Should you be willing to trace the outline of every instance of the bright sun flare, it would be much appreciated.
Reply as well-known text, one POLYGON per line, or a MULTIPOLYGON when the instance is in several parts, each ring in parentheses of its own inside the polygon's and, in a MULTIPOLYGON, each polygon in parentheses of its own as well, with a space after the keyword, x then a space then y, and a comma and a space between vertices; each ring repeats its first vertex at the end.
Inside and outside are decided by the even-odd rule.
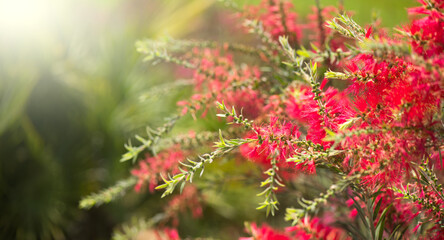
POLYGON ((24 34, 34 33, 45 27, 49 24, 51 12, 51 5, 48 1, 42 0, 0 0, 0 25, 1 35, 9 37, 19 34, 24 34))

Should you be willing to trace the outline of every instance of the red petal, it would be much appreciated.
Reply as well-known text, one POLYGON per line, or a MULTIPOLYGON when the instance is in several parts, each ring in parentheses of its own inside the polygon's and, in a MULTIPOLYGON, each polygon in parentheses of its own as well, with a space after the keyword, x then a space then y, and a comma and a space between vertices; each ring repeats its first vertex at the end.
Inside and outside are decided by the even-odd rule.
POLYGON ((365 37, 367 40, 370 36, 372 32, 372 26, 370 26, 367 30, 366 35, 365 33, 365 37))

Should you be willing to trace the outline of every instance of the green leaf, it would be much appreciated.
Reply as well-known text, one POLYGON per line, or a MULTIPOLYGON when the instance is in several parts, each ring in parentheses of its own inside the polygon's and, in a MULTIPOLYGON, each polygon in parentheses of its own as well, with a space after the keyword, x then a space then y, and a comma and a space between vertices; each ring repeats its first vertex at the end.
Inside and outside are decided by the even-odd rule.
POLYGON ((181 183, 180 190, 181 195, 186 184, 186 181, 184 181, 181 183))
POLYGON ((387 211, 390 209, 391 205, 390 205, 386 208, 385 208, 381 215, 376 227, 376 239, 378 240, 382 240, 386 218, 387 211))
POLYGON ((159 185, 156 187, 154 188, 157 190, 162 189, 168 187, 169 184, 165 183, 166 184, 159 185))
POLYGON ((256 210, 260 210, 268 206, 267 204, 262 204, 262 205, 256 208, 256 210))
POLYGON ((315 76, 317 72, 317 63, 315 62, 312 67, 313 75, 315 76))
POLYGON ((370 224, 369 226, 368 220, 365 216, 365 212, 364 211, 359 204, 355 199, 356 198, 352 197, 353 202, 354 202, 353 206, 357 209, 358 213, 358 214, 360 217, 365 226, 369 229, 370 229, 370 224))
POLYGON ((382 198, 378 201, 373 213, 373 216, 377 216, 379 212, 380 207, 382 202, 382 198))
POLYGON ((222 135, 222 132, 219 128, 219 137, 220 141, 224 147, 226 145, 224 139, 222 135))

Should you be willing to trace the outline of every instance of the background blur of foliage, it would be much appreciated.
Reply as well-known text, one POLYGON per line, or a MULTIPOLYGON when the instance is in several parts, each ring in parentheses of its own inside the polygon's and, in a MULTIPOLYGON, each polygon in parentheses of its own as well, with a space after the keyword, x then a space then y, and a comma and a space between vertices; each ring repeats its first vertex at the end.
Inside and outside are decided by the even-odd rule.
MULTIPOLYGON (((159 199, 158 195, 150 198, 147 204, 147 194, 129 194, 126 198, 109 205, 84 211, 78 209, 78 202, 81 197, 112 184, 128 175, 129 163, 119 164, 120 155, 124 152, 123 144, 136 132, 143 131, 145 126, 157 126, 174 111, 176 101, 185 97, 188 92, 182 88, 164 88, 176 76, 169 65, 148 66, 142 62, 135 50, 134 43, 137 39, 159 37, 167 34, 176 38, 227 39, 228 26, 222 24, 225 18, 223 6, 210 0, 65 0, 61 1, 41 0, 27 0, 7 1, 0 0, 0 204, 0 239, 109 239, 113 229, 137 214, 143 216, 142 210, 149 212, 159 199)), ((357 1, 345 0, 345 9, 354 11, 356 20, 360 23, 371 22, 373 9, 382 19, 383 26, 391 27, 407 19, 405 7, 415 5, 413 0, 385 0, 357 1)), ((304 16, 311 11, 312 1, 293 1, 298 12, 304 16)), ((237 0, 240 5, 256 3, 260 0, 237 0)), ((199 122, 200 129, 212 129, 211 123, 199 122)), ((337 1, 321 0, 322 5, 336 5, 337 1)))

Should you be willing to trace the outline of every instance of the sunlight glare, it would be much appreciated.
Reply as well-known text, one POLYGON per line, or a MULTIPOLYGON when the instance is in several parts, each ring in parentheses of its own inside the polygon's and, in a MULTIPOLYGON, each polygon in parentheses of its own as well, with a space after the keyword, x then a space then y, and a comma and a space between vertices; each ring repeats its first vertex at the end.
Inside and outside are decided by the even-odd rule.
POLYGON ((18 35, 24 35, 33 34, 47 27, 50 23, 52 13, 50 8, 51 4, 47 1, 43 0, 0 0, 0 30, 2 36, 12 37, 18 35))

